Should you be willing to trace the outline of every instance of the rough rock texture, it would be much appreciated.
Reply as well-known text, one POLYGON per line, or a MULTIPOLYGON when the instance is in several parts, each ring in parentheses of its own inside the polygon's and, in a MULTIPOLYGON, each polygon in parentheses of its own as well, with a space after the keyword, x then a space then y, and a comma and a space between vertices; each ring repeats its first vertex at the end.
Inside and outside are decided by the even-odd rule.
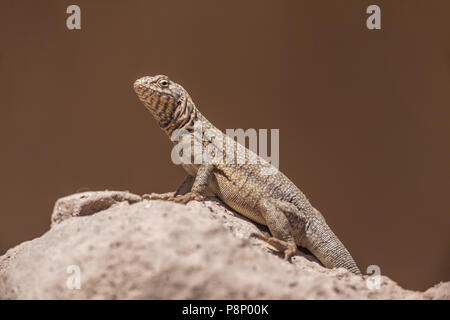
POLYGON ((450 299, 450 283, 441 283, 423 293, 403 289, 387 277, 382 276, 380 289, 369 290, 366 281, 343 269, 330 270, 322 267, 311 255, 299 252, 293 259, 293 263, 286 262, 266 244, 248 236, 253 232, 266 231, 263 227, 256 225, 225 207, 216 198, 209 198, 203 203, 193 201, 185 205, 162 201, 141 201, 139 196, 121 192, 106 191, 77 194, 58 200, 52 218, 52 228, 39 238, 25 242, 10 250, 0 258, 0 298, 5 299, 224 299, 450 299), (80 272, 80 289, 73 289, 76 282, 77 267, 80 272))
POLYGON ((68 218, 76 216, 84 216, 91 215, 95 213, 109 208, 122 202, 126 201, 131 204, 141 201, 141 197, 128 192, 114 191, 106 191, 102 192, 87 192, 74 194, 58 199, 54 207, 53 213, 51 217, 51 224, 52 226, 68 218))

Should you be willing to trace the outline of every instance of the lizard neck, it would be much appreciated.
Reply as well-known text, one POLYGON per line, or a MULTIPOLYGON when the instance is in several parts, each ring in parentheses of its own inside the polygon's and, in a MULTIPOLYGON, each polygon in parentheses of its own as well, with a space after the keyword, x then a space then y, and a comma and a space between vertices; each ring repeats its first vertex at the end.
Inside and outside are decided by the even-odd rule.
POLYGON ((196 122, 200 121, 203 127, 208 127, 212 126, 209 122, 200 112, 196 107, 192 99, 188 96, 183 100, 175 111, 173 115, 172 120, 166 126, 162 128, 170 138, 175 130, 182 130, 190 134, 194 134, 194 127, 196 122))

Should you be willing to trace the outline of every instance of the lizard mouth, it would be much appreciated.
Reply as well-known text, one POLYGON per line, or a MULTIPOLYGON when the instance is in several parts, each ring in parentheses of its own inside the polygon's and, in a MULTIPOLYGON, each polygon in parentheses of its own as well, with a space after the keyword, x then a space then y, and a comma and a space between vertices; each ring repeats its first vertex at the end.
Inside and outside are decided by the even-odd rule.
POLYGON ((143 91, 144 90, 148 88, 147 81, 147 77, 143 77, 136 80, 133 85, 135 92, 140 96, 143 91))

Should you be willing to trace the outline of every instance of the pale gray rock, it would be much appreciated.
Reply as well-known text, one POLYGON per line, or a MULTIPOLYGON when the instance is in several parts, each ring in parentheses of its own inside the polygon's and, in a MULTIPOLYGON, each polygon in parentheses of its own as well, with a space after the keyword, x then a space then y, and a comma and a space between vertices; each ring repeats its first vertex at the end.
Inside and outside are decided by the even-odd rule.
POLYGON ((58 200, 52 217, 53 227, 41 237, 23 243, 9 250, 0 259, 0 299, 7 299, 449 299, 449 283, 442 283, 422 293, 403 289, 387 277, 382 276, 380 289, 369 289, 365 280, 343 269, 330 270, 323 267, 309 254, 300 252, 294 257, 292 263, 286 262, 265 243, 250 237, 251 232, 266 232, 267 230, 230 210, 212 197, 203 202, 192 201, 186 205, 163 201, 141 201, 140 197, 128 193, 107 191, 78 194, 58 200), (80 288, 76 289, 78 270, 80 288))

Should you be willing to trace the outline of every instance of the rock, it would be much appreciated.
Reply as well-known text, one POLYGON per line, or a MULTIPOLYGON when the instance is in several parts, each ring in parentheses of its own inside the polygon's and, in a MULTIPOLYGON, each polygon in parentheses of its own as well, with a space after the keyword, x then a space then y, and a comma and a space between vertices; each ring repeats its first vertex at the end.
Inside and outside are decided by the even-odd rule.
POLYGON ((449 283, 442 283, 422 293, 403 289, 387 277, 382 276, 379 289, 369 289, 365 280, 343 269, 327 269, 321 266, 313 256, 300 251, 289 264, 265 243, 250 237, 251 232, 267 232, 266 227, 258 226, 224 206, 213 196, 202 202, 193 201, 185 205, 163 201, 141 201, 140 197, 128 193, 107 191, 78 194, 57 200, 52 218, 52 228, 41 237, 23 243, 10 250, 0 257, 0 299, 7 299, 449 299, 449 283))
POLYGON ((431 299, 450 300, 450 282, 440 282, 440 283, 425 291, 424 296, 427 299, 431 299))
POLYGON ((131 204, 142 200, 141 197, 127 192, 115 191, 106 191, 102 192, 89 192, 79 193, 58 199, 54 207, 53 213, 51 217, 52 226, 70 217, 91 215, 95 213, 109 208, 125 201, 131 204))

